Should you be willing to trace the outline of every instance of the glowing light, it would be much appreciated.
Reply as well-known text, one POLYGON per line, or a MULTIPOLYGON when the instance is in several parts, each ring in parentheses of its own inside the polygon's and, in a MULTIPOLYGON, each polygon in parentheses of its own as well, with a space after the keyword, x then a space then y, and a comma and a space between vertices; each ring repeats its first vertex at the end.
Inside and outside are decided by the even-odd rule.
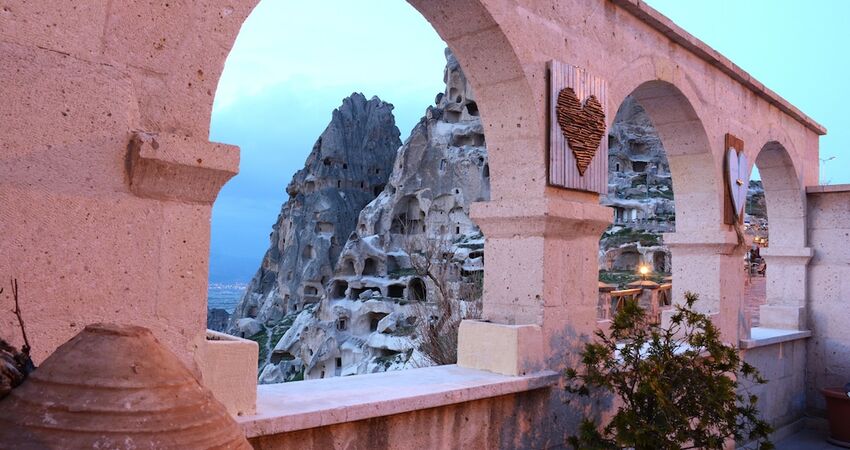
POLYGON ((638 271, 639 269, 639 273, 644 276, 649 274, 650 273, 650 269, 649 266, 645 265, 640 265, 638 271))

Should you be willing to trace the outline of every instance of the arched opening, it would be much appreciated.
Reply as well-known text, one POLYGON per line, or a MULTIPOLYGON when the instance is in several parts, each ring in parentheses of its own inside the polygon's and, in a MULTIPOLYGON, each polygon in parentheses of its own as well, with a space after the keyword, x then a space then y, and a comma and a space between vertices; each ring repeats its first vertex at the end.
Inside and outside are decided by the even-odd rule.
MULTIPOLYGON (((618 87, 624 103, 631 101, 640 106, 664 151, 666 161, 652 158, 653 143, 638 140, 627 147, 634 158, 608 160, 615 169, 618 162, 622 173, 635 175, 629 188, 636 201, 648 196, 666 200, 670 207, 649 208, 641 201, 617 205, 616 218, 621 225, 652 230, 656 237, 643 236, 643 247, 664 247, 669 253, 669 274, 653 273, 655 282, 670 284, 674 301, 682 302, 687 291, 699 292, 700 299, 696 306, 700 311, 711 314, 719 313, 721 297, 734 300, 734 295, 726 291, 730 285, 721 281, 721 274, 729 271, 734 260, 726 252, 727 246, 734 246, 730 227, 724 223, 724 200, 722 158, 713 153, 705 127, 694 106, 697 94, 690 90, 688 84, 676 85, 668 81, 657 79, 640 83, 628 90, 630 81, 622 80, 625 84, 618 87), (675 204, 673 191, 675 186, 675 204)), ((641 251, 643 257, 642 263, 652 267, 656 261, 647 258, 647 252, 641 251)), ((612 128, 615 121, 623 117, 609 118, 612 128)))
POLYGON ((368 256, 364 261, 364 265, 362 275, 365 276, 373 276, 378 274, 378 267, 377 263, 375 259, 368 256))
MULTIPOLYGON (((672 200, 672 185, 675 184, 676 207, 674 220, 676 232, 713 231, 725 230, 722 221, 723 192, 721 188, 722 177, 720 161, 715 161, 704 126, 690 100, 677 86, 661 80, 643 82, 633 90, 629 96, 644 112, 665 152, 666 161, 653 164, 645 158, 636 158, 636 162, 647 162, 638 166, 644 173, 669 178, 670 196, 672 200)), ((631 151, 638 155, 653 151, 652 143, 639 141, 633 145, 631 151)), ((629 171, 627 165, 622 170, 629 171)), ((639 171, 632 167, 633 172, 639 171)))
MULTIPOLYGON (((414 0, 410 2, 433 26, 457 56, 459 61, 468 71, 470 84, 477 94, 473 102, 462 89, 453 93, 452 97, 461 107, 461 116, 482 117, 482 129, 504 129, 509 126, 531 130, 538 129, 539 122, 534 93, 524 75, 523 65, 519 63, 515 50, 485 6, 476 0, 460 6, 435 4, 431 2, 414 0), (500 104, 505 98, 504 86, 497 85, 503 81, 511 81, 510 94, 519 98, 510 111, 494 109, 488 111, 488 105, 500 104), (487 42, 488 58, 480 58, 480 50, 483 42, 487 42), (491 56, 499 59, 499 71, 494 71, 491 56), (464 17, 459 23, 454 17, 464 17), (479 34, 483 30, 491 30, 479 34)), ((350 161, 343 161, 321 155, 315 161, 326 172, 333 172, 337 175, 332 179, 311 180, 313 189, 326 191, 330 188, 349 189, 359 186, 368 194, 379 194, 382 186, 374 180, 363 183, 359 180, 349 180, 360 169, 350 161)), ((288 234, 290 245, 280 245, 280 254, 316 260, 315 251, 306 252, 303 238, 289 231, 293 224, 289 218, 289 228, 279 227, 288 234), (302 246, 294 251, 290 250, 293 244, 302 246)), ((424 213, 420 208, 417 214, 409 214, 410 208, 404 214, 402 222, 409 222, 405 232, 415 234, 425 232, 424 213)), ((524 164, 527 172, 545 166, 545 153, 538 151, 519 162, 511 163, 519 171, 524 164)), ((311 216, 309 226, 327 234, 344 239, 348 235, 337 222, 333 232, 314 223, 319 217, 311 216)), ((292 306, 295 310, 308 309, 303 300, 298 298, 299 286, 295 285, 291 291, 293 295, 292 306)), ((352 261, 341 261, 339 275, 353 276, 357 273, 352 261)), ((527 150, 527 143, 507 139, 501 146, 508 151, 512 148, 527 150)), ((419 279, 411 291, 418 298, 424 300, 427 294, 424 283, 419 279)), ((379 167, 369 171, 369 176, 386 175, 392 171, 392 167, 379 167)), ((286 280, 292 283, 314 282, 319 280, 305 280, 299 270, 295 268, 296 275, 286 280)), ((496 175, 504 164, 502 156, 489 160, 496 175)), ((250 146, 242 145, 243 169, 247 175, 246 156, 251 154, 250 146)), ((347 292, 355 299, 367 289, 350 287, 347 292)), ((325 139, 315 143, 321 153, 333 143, 325 139)), ((323 261, 325 245, 313 244, 314 250, 319 250, 323 261)), ((403 187, 388 185, 385 189, 392 193, 403 187)), ((475 136, 471 143, 483 144, 482 136, 475 136)), ((239 145, 243 142, 225 139, 216 140, 239 145)), ((504 186, 509 190, 516 190, 515 186, 511 183, 504 186)), ((481 170, 489 177, 490 165, 481 170)), ((260 4, 255 12, 259 12, 268 1, 260 4)), ((335 286, 328 286, 329 291, 334 292, 335 286)), ((324 289, 317 289, 317 297, 324 289)), ((368 274, 372 269, 363 267, 368 274)), ((335 264, 331 250, 331 263, 335 264)), ((302 295, 312 295, 301 290, 302 295)), ((286 271, 292 271, 293 263, 286 271)), ((401 132, 408 133, 409 127, 401 132)))
POLYGON ((332 289, 331 291, 334 298, 344 298, 346 294, 348 287, 348 283, 342 280, 334 280, 332 285, 332 289))
POLYGON ((414 278, 410 280, 408 287, 408 292, 409 300, 417 302, 423 301, 427 301, 427 289, 425 284, 423 280, 419 278, 414 278))
POLYGON ((610 288, 624 290, 631 283, 645 277, 660 282, 671 274, 669 250, 664 244, 664 233, 676 231, 676 206, 674 202, 672 175, 663 168, 668 166, 667 153, 652 118, 634 96, 627 96, 619 107, 609 131, 608 166, 608 193, 600 199, 601 204, 613 208, 613 223, 601 236, 599 253, 601 290, 610 288), (639 272, 641 266, 649 270, 645 275, 639 272))
POLYGON ((806 268, 810 255, 807 245, 805 191, 790 154, 782 144, 776 141, 770 141, 759 150, 754 163, 759 179, 750 182, 747 198, 744 226, 748 247, 746 256, 747 270, 744 292, 744 307, 752 326, 801 329, 799 309, 805 306, 806 296, 806 268), (768 311, 766 316, 762 317, 763 311, 768 311))

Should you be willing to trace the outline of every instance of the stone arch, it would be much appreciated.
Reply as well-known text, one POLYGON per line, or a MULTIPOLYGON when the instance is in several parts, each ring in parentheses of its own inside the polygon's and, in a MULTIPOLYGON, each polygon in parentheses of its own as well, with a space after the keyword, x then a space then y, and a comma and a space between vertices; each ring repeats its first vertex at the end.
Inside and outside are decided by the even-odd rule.
POLYGON ((769 141, 759 151, 754 162, 760 173, 765 195, 769 232, 769 245, 760 252, 767 264, 766 303, 759 308, 759 326, 767 328, 794 329, 806 329, 805 311, 807 298, 807 267, 813 252, 807 245, 806 192, 793 158, 787 148, 779 141, 769 141))
MULTIPOLYGON (((681 85, 661 79, 652 79, 618 92, 616 106, 621 105, 628 95, 632 96, 647 113, 663 144, 670 167, 676 199, 676 231, 693 231, 704 230, 707 223, 714 223, 716 231, 722 227, 723 207, 722 175, 718 159, 714 157, 706 129, 701 118, 694 105, 698 104, 695 93, 686 94, 681 85)), ((614 122, 614 114, 608 114, 609 125, 614 122)))
POLYGON ((759 171, 764 188, 770 232, 770 244, 775 247, 790 248, 800 248, 806 246, 806 219, 805 192, 793 159, 785 147, 777 141, 769 141, 759 151, 754 162, 759 171))

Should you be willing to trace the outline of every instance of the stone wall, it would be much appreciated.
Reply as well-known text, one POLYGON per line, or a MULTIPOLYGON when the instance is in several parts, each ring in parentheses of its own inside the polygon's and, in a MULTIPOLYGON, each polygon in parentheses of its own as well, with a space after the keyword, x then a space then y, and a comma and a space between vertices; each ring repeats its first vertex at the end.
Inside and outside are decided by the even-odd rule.
POLYGON ((762 385, 745 385, 741 392, 744 396, 750 393, 758 396, 758 408, 762 416, 766 420, 777 430, 784 426, 792 424, 803 416, 806 406, 807 392, 806 387, 807 340, 795 340, 786 342, 763 346, 742 351, 744 360, 758 369, 762 375, 768 382, 762 385))
POLYGON ((341 449, 358 448, 374 450, 391 449, 443 449, 454 448, 487 449, 554 448, 561 447, 563 442, 550 442, 552 437, 542 425, 548 423, 546 406, 549 399, 549 389, 542 389, 533 391, 426 409, 400 414, 255 438, 248 440, 256 450, 269 450, 299 448, 314 449, 341 449))
POLYGON ((850 381, 850 305, 847 300, 850 296, 850 210, 850 185, 810 188, 808 196, 808 240, 814 254, 809 264, 808 299, 808 325, 814 336, 808 342, 809 351, 807 369, 808 408, 823 410, 825 405, 820 388, 842 386, 850 381))

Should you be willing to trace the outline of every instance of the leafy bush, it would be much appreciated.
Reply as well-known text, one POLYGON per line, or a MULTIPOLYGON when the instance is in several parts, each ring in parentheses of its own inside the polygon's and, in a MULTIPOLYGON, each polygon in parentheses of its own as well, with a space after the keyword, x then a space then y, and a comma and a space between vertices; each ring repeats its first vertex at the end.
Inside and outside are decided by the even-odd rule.
POLYGON ((581 356, 582 372, 568 368, 566 390, 573 395, 589 396, 595 388, 619 397, 621 404, 612 419, 601 430, 586 417, 581 424, 578 435, 569 438, 569 444, 578 449, 611 449, 632 448, 636 450, 661 449, 723 449, 727 440, 754 442, 757 448, 765 450, 774 448, 768 439, 772 427, 758 417, 757 396, 738 394, 739 382, 736 377, 748 379, 760 384, 765 382, 756 369, 742 360, 737 349, 721 342, 719 331, 707 316, 693 310, 698 295, 687 293, 685 306, 677 306, 669 327, 664 328, 649 324, 644 310, 632 301, 613 319, 609 335, 597 330, 598 342, 586 343, 581 356))

